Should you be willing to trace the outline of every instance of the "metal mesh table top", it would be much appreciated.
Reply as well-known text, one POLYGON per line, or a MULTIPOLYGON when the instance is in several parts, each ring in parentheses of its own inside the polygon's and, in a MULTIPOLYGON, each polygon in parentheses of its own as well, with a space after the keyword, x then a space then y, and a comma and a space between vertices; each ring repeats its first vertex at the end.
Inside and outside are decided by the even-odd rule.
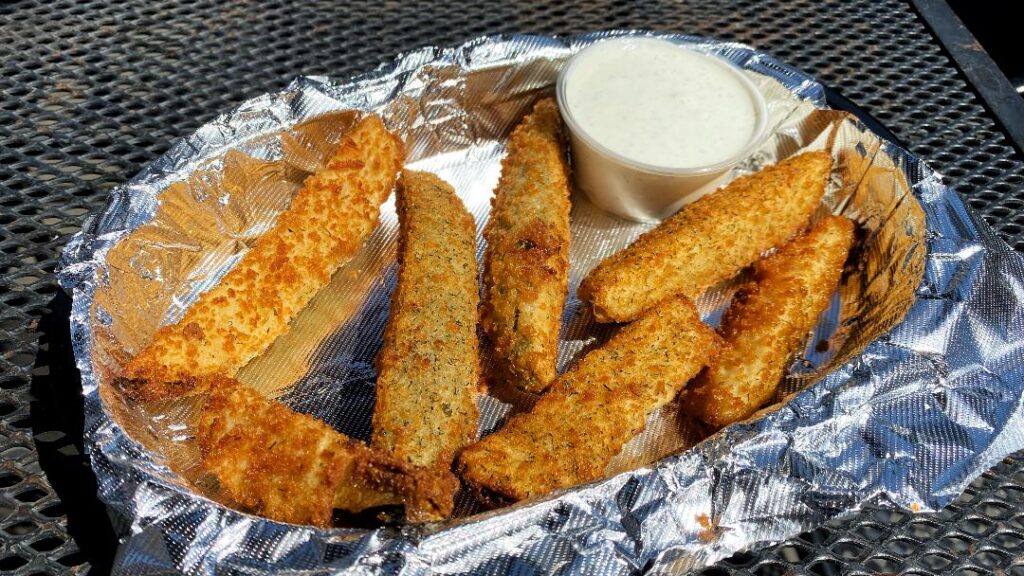
MULTIPOLYGON (((817 76, 881 120, 915 153, 929 160, 1008 242, 1024 251, 1024 164, 910 5, 894 0, 828 2, 741 0, 711 4, 654 1, 642 4, 604 2, 481 3, 318 2, 295 6, 286 1, 224 3, 214 0, 177 0, 129 5, 114 2, 61 0, 0 3, 0 571, 22 575, 88 572, 90 563, 68 531, 83 541, 100 540, 102 507, 81 494, 88 478, 75 438, 81 423, 74 401, 79 386, 67 352, 66 307, 52 273, 61 248, 89 212, 104 204, 109 190, 203 123, 249 97, 281 87, 299 74, 324 74, 340 78, 371 69, 401 52, 426 44, 450 45, 483 34, 503 32, 570 34, 609 28, 642 28, 699 34, 749 43, 817 76)), ((765 551, 735 556, 705 574, 818 574, 887 572, 961 574, 1024 574, 1024 455, 1005 460, 971 486, 965 495, 941 513, 915 516, 873 508, 765 551)))

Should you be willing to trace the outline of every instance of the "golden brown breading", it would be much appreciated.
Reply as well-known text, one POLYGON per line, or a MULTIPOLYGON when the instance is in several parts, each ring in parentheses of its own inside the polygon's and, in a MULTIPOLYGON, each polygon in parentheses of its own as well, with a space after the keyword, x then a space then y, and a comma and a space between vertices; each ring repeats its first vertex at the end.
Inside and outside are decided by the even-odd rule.
POLYGON ((478 298, 475 223, 450 185, 430 173, 404 171, 399 184, 396 203, 400 224, 399 271, 383 345, 378 358, 377 400, 374 410, 372 446, 405 462, 449 474, 456 453, 476 437, 478 414, 475 398, 479 385, 479 356, 476 326, 478 298))
POLYGON ((684 298, 676 298, 663 303, 635 322, 624 327, 602 347, 594 350, 554 382, 528 413, 514 415, 502 429, 465 449, 459 457, 459 469, 464 479, 483 491, 513 500, 524 499, 602 477, 606 466, 628 441, 644 428, 647 415, 671 401, 688 381, 717 356, 720 339, 711 328, 702 323, 692 302, 684 298))
POLYGON ((592 304, 596 319, 602 322, 623 322, 632 320, 667 298, 678 295, 696 298, 708 288, 735 275, 739 270, 757 260, 763 252, 784 242, 805 228, 820 203, 832 163, 828 152, 805 152, 756 173, 738 178, 723 188, 684 207, 676 214, 639 238, 632 245, 601 262, 582 282, 578 292, 580 298, 592 304))
POLYGON ((828 305, 839 283, 843 266, 853 242, 853 223, 846 218, 831 216, 824 219, 809 232, 798 237, 755 266, 754 282, 739 294, 723 318, 721 331, 726 340, 726 345, 718 362, 694 381, 683 394, 683 407, 691 414, 711 425, 720 427, 749 417, 773 397, 791 359, 828 305))
POLYGON ((258 514, 280 521, 329 527, 333 508, 358 511, 371 507, 406 501, 406 516, 412 521, 440 520, 449 515, 453 504, 451 494, 458 485, 452 477, 444 478, 404 464, 343 435, 316 419, 293 411, 232 379, 213 377, 202 380, 203 387, 209 395, 200 413, 197 436, 203 468, 217 477, 221 489, 239 505, 258 514), (439 494, 439 501, 431 497, 439 494))
POLYGON ((178 323, 159 328, 151 343, 126 365, 125 379, 144 382, 134 388, 144 399, 153 400, 177 388, 145 384, 145 382, 174 382, 192 377, 219 374, 231 376, 287 330, 289 322, 329 280, 334 271, 356 252, 376 225, 380 207, 392 189, 404 156, 402 142, 385 128, 379 117, 368 115, 348 133, 326 165, 308 178, 289 207, 218 284, 201 295, 178 323))
POLYGON ((484 233, 487 245, 484 261, 484 300, 481 312, 481 324, 493 347, 498 376, 529 392, 541 393, 555 378, 560 321, 567 292, 570 235, 569 218, 570 211, 568 177, 561 120, 556 105, 551 98, 537 102, 532 112, 514 129, 508 144, 508 153, 502 164, 501 176, 492 201, 492 210, 484 233))

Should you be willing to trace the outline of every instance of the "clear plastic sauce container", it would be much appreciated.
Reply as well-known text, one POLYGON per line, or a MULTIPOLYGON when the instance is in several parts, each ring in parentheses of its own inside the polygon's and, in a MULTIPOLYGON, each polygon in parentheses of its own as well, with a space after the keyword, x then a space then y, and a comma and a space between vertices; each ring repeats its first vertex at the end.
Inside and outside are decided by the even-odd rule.
POLYGON ((598 207, 628 219, 641 221, 662 220, 714 188, 719 178, 756 149, 763 139, 767 117, 765 99, 742 71, 726 60, 689 49, 666 40, 633 37, 604 40, 587 47, 573 57, 559 76, 557 93, 560 109, 569 129, 576 183, 598 207))

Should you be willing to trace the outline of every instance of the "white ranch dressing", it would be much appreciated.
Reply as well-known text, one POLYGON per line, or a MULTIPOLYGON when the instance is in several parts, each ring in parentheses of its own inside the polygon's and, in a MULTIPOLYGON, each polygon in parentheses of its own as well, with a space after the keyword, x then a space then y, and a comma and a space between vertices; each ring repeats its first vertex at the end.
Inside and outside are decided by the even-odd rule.
POLYGON ((756 106, 748 88, 725 63, 665 41, 653 39, 631 39, 623 41, 610 41, 593 46, 574 60, 565 80, 565 102, 579 128, 605 148, 630 160, 668 169, 700 168, 728 160, 744 150, 754 136, 758 120, 756 106))

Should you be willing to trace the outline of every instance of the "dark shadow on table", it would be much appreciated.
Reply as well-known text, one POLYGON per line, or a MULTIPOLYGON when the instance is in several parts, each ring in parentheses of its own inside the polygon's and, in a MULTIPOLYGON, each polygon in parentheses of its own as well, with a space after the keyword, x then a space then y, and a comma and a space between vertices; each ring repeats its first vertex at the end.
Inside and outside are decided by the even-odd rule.
POLYGON ((68 531, 78 545, 81 554, 91 565, 90 574, 109 574, 117 545, 117 539, 103 504, 97 498, 97 483, 83 450, 83 433, 84 419, 80 375, 76 367, 71 346, 69 317, 71 301, 67 295, 61 292, 49 303, 50 312, 41 319, 38 328, 41 334, 31 385, 32 402, 30 408, 31 424, 41 467, 60 499, 67 517, 68 531))

